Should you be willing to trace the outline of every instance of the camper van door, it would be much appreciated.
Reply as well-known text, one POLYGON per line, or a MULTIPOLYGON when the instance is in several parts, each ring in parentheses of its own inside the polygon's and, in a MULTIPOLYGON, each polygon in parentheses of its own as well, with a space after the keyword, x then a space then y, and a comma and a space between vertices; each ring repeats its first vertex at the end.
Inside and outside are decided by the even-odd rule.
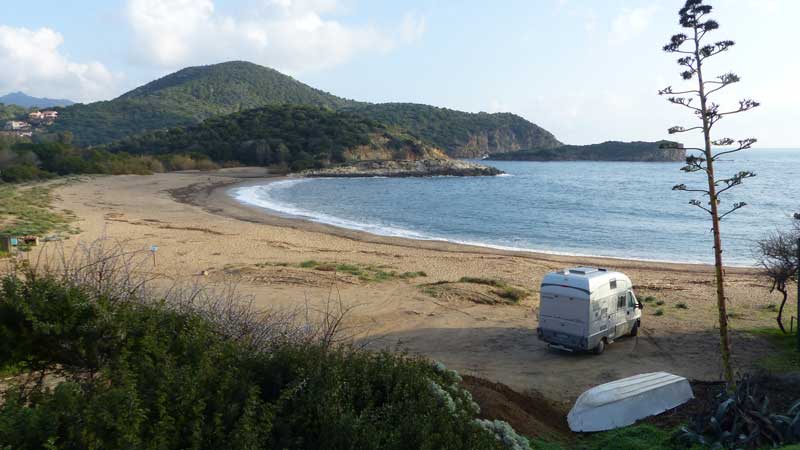
POLYGON ((627 303, 628 303, 625 291, 619 291, 615 293, 614 300, 614 305, 615 309, 614 320, 615 330, 614 337, 615 339, 625 335, 628 331, 627 329, 628 325, 627 316, 628 316, 627 303))

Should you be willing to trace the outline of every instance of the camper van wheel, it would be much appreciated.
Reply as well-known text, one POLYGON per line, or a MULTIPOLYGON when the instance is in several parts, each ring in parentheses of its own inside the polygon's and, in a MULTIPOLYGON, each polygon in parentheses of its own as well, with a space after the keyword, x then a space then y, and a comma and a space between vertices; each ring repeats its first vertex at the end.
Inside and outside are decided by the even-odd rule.
POLYGON ((630 335, 632 337, 636 337, 638 334, 638 330, 639 326, 638 322, 634 324, 631 330, 630 335))
POLYGON ((598 355, 603 353, 605 348, 605 339, 601 339, 597 345, 593 350, 594 354, 598 355))

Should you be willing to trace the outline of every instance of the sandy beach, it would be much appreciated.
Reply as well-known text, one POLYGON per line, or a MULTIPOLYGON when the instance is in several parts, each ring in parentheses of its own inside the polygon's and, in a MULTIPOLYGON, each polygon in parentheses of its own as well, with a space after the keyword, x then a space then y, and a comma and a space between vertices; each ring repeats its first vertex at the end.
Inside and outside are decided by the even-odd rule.
MULTIPOLYGON (((98 177, 60 187, 54 207, 74 212, 80 233, 66 241, 68 246, 106 236, 145 252, 153 245, 157 246, 153 270, 176 279, 198 279, 210 284, 234 282, 262 308, 293 308, 323 302, 334 292, 353 309, 347 319, 361 330, 360 341, 373 348, 399 349, 439 360, 462 373, 502 382, 521 392, 535 390, 556 401, 570 401, 592 385, 639 373, 665 370, 697 380, 720 379, 712 269, 708 266, 551 255, 526 252, 512 252, 440 242, 381 237, 273 215, 235 201, 227 191, 241 183, 264 183, 262 170, 235 169, 215 172, 98 177), (655 296, 664 305, 646 304, 639 337, 619 339, 602 355, 570 354, 548 349, 536 336, 539 281, 546 272, 576 265, 596 265, 623 271, 632 278, 638 297, 655 296), (463 276, 495 279, 531 294, 517 304, 505 301, 486 285, 458 282, 463 276), (367 276, 329 269, 338 264, 357 269, 367 276), (657 307, 665 314, 653 315, 657 307), (687 309, 675 307, 682 301, 687 309)), ((754 269, 732 268, 727 270, 735 363, 739 369, 751 368, 769 349, 768 343, 744 330, 774 325, 774 314, 766 305, 779 302, 754 269)))

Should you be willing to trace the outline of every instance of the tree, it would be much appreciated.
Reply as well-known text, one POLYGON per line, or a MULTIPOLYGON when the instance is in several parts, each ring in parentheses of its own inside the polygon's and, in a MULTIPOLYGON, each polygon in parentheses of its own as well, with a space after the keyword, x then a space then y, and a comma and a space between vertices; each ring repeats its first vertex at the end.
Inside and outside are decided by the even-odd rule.
POLYGON ((731 359, 731 345, 728 331, 720 223, 723 218, 747 205, 743 202, 733 203, 727 211, 720 212, 722 194, 739 185, 747 178, 755 176, 753 172, 741 171, 727 178, 717 179, 714 166, 721 156, 748 149, 756 142, 755 138, 736 140, 729 138, 712 139, 712 129, 723 118, 755 108, 760 104, 752 99, 741 100, 737 108, 725 111, 713 99, 714 94, 740 80, 739 76, 731 72, 709 79, 704 78, 704 65, 708 59, 725 52, 734 46, 734 41, 725 40, 707 44, 705 39, 709 33, 719 28, 719 23, 709 18, 712 8, 701 0, 686 0, 685 6, 679 10, 679 24, 688 31, 688 35, 683 33, 673 35, 669 43, 663 47, 664 52, 681 54, 676 63, 685 68, 680 74, 684 81, 696 80, 696 88, 682 88, 674 91, 671 85, 659 91, 659 95, 666 95, 669 102, 690 109, 697 117, 701 124, 689 127, 675 126, 668 129, 669 134, 700 131, 703 137, 703 146, 686 149, 700 153, 687 155, 685 166, 680 169, 688 173, 701 172, 707 177, 707 188, 690 188, 683 184, 674 185, 673 190, 697 193, 709 199, 706 204, 695 198, 688 203, 707 212, 711 218, 714 247, 716 290, 719 319, 720 347, 725 379, 730 389, 735 385, 731 359), (724 149, 715 152, 711 146, 724 149), (699 104, 691 104, 696 99, 699 104))
POLYGON ((797 245, 800 238, 800 214, 795 214, 792 230, 779 230, 769 235, 765 238, 757 242, 757 250, 759 262, 763 269, 763 273, 771 282, 770 293, 776 290, 782 294, 782 299, 776 320, 781 331, 786 333, 782 320, 782 315, 788 296, 788 286, 794 279, 800 267, 800 262, 797 257, 798 253, 797 245))

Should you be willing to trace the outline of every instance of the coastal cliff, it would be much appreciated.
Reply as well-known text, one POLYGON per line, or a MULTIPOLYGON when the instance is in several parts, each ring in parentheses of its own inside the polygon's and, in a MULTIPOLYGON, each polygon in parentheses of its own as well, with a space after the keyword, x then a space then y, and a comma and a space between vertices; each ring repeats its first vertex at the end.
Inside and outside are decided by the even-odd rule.
POLYGON ((385 103, 381 104, 362 104, 344 107, 343 109, 388 125, 401 128, 418 138, 441 148, 449 156, 459 158, 477 158, 492 153, 500 153, 533 148, 554 148, 563 145, 549 131, 517 115, 510 113, 471 113, 421 104, 407 103, 385 103))
POLYGON ((493 176, 503 174, 500 170, 493 167, 463 161, 447 159, 426 159, 422 160, 399 160, 361 161, 349 164, 319 169, 303 171, 295 175, 301 177, 420 177, 443 176, 493 176))
POLYGON ((520 161, 576 161, 580 160, 599 161, 667 162, 677 162, 684 161, 686 157, 686 151, 683 144, 670 141, 645 142, 641 141, 629 142, 608 141, 599 144, 583 145, 565 145, 554 148, 537 148, 506 153, 491 153, 488 159, 493 160, 520 161))

